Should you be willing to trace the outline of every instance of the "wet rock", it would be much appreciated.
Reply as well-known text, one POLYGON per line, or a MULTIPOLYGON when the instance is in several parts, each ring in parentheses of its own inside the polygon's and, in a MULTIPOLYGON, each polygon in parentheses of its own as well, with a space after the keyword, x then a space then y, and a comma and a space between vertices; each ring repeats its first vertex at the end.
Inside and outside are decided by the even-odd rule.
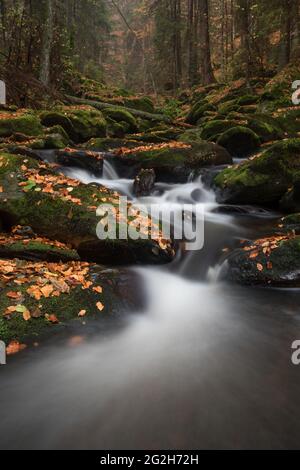
POLYGON ((289 139, 275 144, 267 150, 254 158, 232 167, 226 169, 218 174, 214 180, 214 184, 217 194, 217 200, 222 203, 237 204, 251 204, 264 205, 278 207, 280 200, 299 177, 300 167, 299 153, 300 151, 300 139, 289 139))
POLYGON ((260 144, 260 139, 258 135, 251 130, 247 128, 242 126, 237 126, 239 127, 234 127, 226 131, 218 138, 217 143, 221 146, 227 149, 230 154, 237 157, 244 157, 253 153, 259 148, 260 144))
POLYGON ((137 275, 124 269, 109 269, 97 265, 76 261, 63 263, 31 262, 16 259, 12 261, 0 259, 0 338, 8 344, 11 340, 26 342, 37 341, 39 337, 51 334, 60 328, 65 328, 74 321, 83 324, 83 332, 90 321, 108 321, 122 315, 125 311, 138 309, 142 304, 142 287, 141 282, 137 275))
POLYGON ((300 287, 300 237, 280 236, 259 240, 247 245, 243 248, 235 250, 228 258, 222 272, 222 277, 230 281, 244 285, 255 285, 285 287, 300 287))
POLYGON ((15 230, 13 234, 0 234, 0 258, 5 259, 15 259, 15 258, 32 261, 37 261, 39 260, 51 262, 65 262, 73 260, 78 262, 80 259, 78 253, 69 246, 59 242, 36 236, 30 227, 22 227, 18 230, 15 230))
POLYGON ((295 213, 300 211, 300 181, 296 181, 293 186, 289 189, 283 197, 280 202, 280 208, 283 212, 288 213, 295 213))
POLYGON ((63 149, 65 150, 59 150, 57 153, 57 162, 60 164, 65 166, 76 167, 89 171, 98 177, 101 177, 103 172, 103 157, 99 153, 86 150, 79 150, 68 148, 63 149))
POLYGON ((72 140, 76 143, 80 143, 85 142, 94 137, 106 137, 106 122, 101 112, 89 106, 79 106, 75 107, 71 106, 65 106, 56 110, 43 112, 41 115, 41 121, 43 125, 48 127, 57 126, 61 126, 72 140))
MULTIPOLYGON (((117 233, 111 238, 99 239, 97 235, 97 228, 102 218, 95 213, 100 206, 109 204, 113 206, 118 214, 120 198, 119 194, 99 185, 86 185, 60 174, 55 173, 49 165, 28 158, 24 160, 19 156, 2 153, 0 157, 0 184, 2 191, 0 199, 0 219, 6 228, 15 225, 30 225, 36 234, 47 238, 69 244, 80 253, 81 258, 106 264, 143 263, 156 264, 170 262, 175 254, 170 240, 164 240, 162 233, 155 241, 148 238, 134 240, 131 236, 126 239, 119 239, 117 233)), ((127 233, 129 226, 129 221, 125 218, 118 223, 119 230, 123 228, 127 233)), ((144 220, 137 217, 137 222, 144 223, 144 220)))
POLYGON ((232 162, 230 154, 223 148, 213 143, 208 142, 194 143, 189 144, 180 142, 171 142, 167 144, 149 145, 129 150, 120 149, 114 153, 114 159, 118 165, 118 169, 122 172, 122 166, 128 173, 128 168, 133 170, 132 173, 135 174, 142 169, 154 169, 156 175, 159 180, 174 181, 186 181, 191 172, 208 166, 217 165, 228 164, 232 162))
POLYGON ((0 119, 0 137, 9 137, 16 133, 23 134, 27 136, 39 136, 42 132, 42 128, 40 120, 33 112, 25 110, 19 110, 21 111, 9 112, 2 112, 0 119))
POLYGON ((150 169, 146 170, 142 169, 138 175, 136 177, 134 181, 134 186, 133 190, 136 197, 142 197, 149 196, 154 188, 155 184, 156 177, 154 169, 150 169))

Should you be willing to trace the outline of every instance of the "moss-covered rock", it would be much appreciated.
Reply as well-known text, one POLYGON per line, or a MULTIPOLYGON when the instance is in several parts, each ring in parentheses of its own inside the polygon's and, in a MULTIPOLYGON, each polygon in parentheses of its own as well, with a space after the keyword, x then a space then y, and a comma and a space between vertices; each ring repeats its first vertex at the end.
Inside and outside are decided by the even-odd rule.
MULTIPOLYGON (((164 241, 161 232, 156 240, 145 238, 134 240, 130 237, 126 239, 119 239, 117 232, 113 238, 99 239, 97 235, 97 228, 102 218, 96 215, 96 211, 99 206, 109 204, 114 207, 117 214, 119 214, 120 195, 96 184, 85 185, 76 180, 68 178, 63 175, 54 173, 48 165, 28 158, 2 153, 0 157, 0 185, 2 189, 0 201, 0 219, 7 228, 13 225, 21 225, 30 226, 38 235, 69 244, 78 251, 79 255, 85 259, 108 264, 121 264, 131 262, 160 263, 169 261, 173 258, 174 254, 170 241, 164 241)), ((117 229, 127 230, 131 220, 122 217, 117 224, 117 229)), ((137 215, 137 222, 145 223, 142 214, 140 219, 137 215)))
POLYGON ((89 171, 98 177, 102 176, 103 170, 103 158, 101 154, 94 152, 86 150, 82 150, 66 148, 58 151, 56 155, 57 162, 62 165, 67 166, 80 168, 89 171))
POLYGON ((179 128, 168 128, 170 129, 161 130, 157 130, 140 134, 135 134, 131 137, 135 140, 139 142, 152 143, 162 143, 176 140, 177 138, 180 134, 180 130, 177 129, 179 128))
POLYGON ((207 111, 214 111, 216 110, 215 106, 211 105, 211 104, 204 100, 201 100, 195 104, 190 111, 186 119, 186 122, 193 125, 197 123, 201 117, 203 117, 204 113, 207 111))
POLYGON ((85 144, 83 148, 89 149, 93 151, 106 152, 110 152, 116 149, 124 147, 125 148, 133 148, 138 147, 142 144, 135 140, 122 139, 114 138, 98 138, 96 139, 92 139, 85 144))
POLYGON ((300 211, 300 179, 299 181, 295 181, 295 182, 292 187, 290 187, 283 197, 280 202, 280 208, 283 212, 288 213, 295 213, 300 211))
POLYGON ((282 218, 279 225, 279 228, 288 231, 293 231, 297 234, 299 235, 300 233, 300 213, 294 213, 296 214, 291 214, 282 218))
POLYGON ((247 128, 242 126, 238 126, 227 130, 218 138, 217 143, 221 146, 227 149, 230 154, 234 156, 240 157, 244 157, 254 152, 259 148, 260 144, 260 137, 251 130, 247 128))
POLYGON ((34 113, 26 110, 21 110, 16 112, 1 112, 0 119, 0 137, 9 137, 15 133, 19 133, 23 134, 27 136, 36 136, 42 134, 42 128, 40 120, 34 113))
POLYGON ((225 131, 237 126, 238 125, 237 121, 225 120, 213 120, 209 122, 203 127, 201 134, 201 139, 206 140, 217 141, 217 140, 221 134, 222 135, 225 131))
POLYGON ((62 127, 73 141, 77 143, 85 142, 94 137, 106 137, 106 122, 101 112, 89 106, 68 106, 56 110, 43 112, 41 115, 41 121, 44 126, 50 127, 58 125, 62 127))
POLYGON ((133 174, 142 169, 154 169, 158 178, 176 181, 178 180, 186 180, 192 170, 199 169, 207 166, 227 164, 232 162, 232 158, 225 149, 213 143, 203 141, 203 142, 188 144, 176 142, 172 142, 165 144, 151 145, 133 149, 116 151, 114 159, 128 170, 128 166, 133 168, 133 174))
POLYGON ((42 137, 36 139, 30 142, 30 148, 34 149, 35 150, 39 150, 64 149, 68 143, 68 139, 67 141, 61 134, 49 134, 42 137))
POLYGON ((136 120, 132 114, 121 107, 119 108, 114 107, 110 108, 107 108, 103 111, 105 116, 110 119, 117 122, 117 123, 122 124, 124 123, 125 127, 127 133, 133 133, 137 132, 138 128, 136 120))
POLYGON ((12 259, 17 258, 32 261, 42 260, 51 262, 55 262, 79 261, 80 259, 78 253, 68 245, 55 241, 40 237, 34 236, 27 237, 22 235, 2 233, 0 236, 0 259, 12 259))
POLYGON ((151 113, 155 113, 155 110, 153 102, 150 97, 144 96, 140 97, 128 97, 124 99, 124 103, 125 107, 126 107, 146 112, 151 113))
POLYGON ((81 262, 70 262, 62 264, 43 262, 28 262, 17 259, 10 261, 0 259, 0 339, 7 344, 11 341, 34 342, 40 337, 67 326, 71 320, 85 325, 91 320, 104 320, 120 314, 127 308, 134 309, 141 303, 135 289, 138 281, 135 275, 123 270, 109 270, 99 266, 81 262))
POLYGON ((225 170, 218 174, 214 181, 216 188, 219 202, 238 204, 254 204, 278 206, 280 200, 287 191, 295 182, 300 180, 300 139, 289 139, 275 144, 260 155, 250 160, 225 170))
POLYGON ((221 104, 220 106, 219 104, 218 111, 220 115, 222 115, 226 116, 228 113, 238 111, 240 105, 237 104, 237 100, 235 99, 234 99, 221 104))
POLYGON ((300 286, 300 237, 280 236, 279 236, 256 241, 246 246, 231 253, 227 261, 227 267, 223 275, 227 280, 244 285, 278 286, 289 287, 300 286))
POLYGON ((259 100, 259 97, 260 96, 247 94, 238 98, 236 101, 239 106, 245 106, 252 105, 256 104, 259 100))

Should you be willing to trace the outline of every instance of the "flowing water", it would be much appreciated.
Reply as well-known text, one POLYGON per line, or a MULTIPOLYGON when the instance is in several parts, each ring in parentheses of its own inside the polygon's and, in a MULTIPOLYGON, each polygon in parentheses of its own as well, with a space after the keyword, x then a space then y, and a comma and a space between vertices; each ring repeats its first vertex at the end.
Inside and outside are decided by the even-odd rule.
MULTIPOLYGON (((281 448, 300 447, 300 368, 291 364, 291 343, 300 338, 299 291, 243 288, 217 281, 223 257, 222 248, 235 246, 239 240, 263 235, 274 222, 276 215, 254 208, 239 208, 234 215, 223 214, 215 201, 214 194, 203 187, 201 179, 180 185, 157 184, 154 195, 142 201, 148 204, 152 202, 179 207, 184 203, 201 202, 205 205, 205 245, 202 251, 179 255, 171 265, 157 268, 146 267, 136 269, 145 286, 147 297, 144 311, 128 312, 121 324, 115 326, 93 323, 84 331, 81 325, 69 335, 82 335, 85 340, 75 347, 72 338, 58 335, 50 339, 38 349, 29 349, 9 361, 9 365, 0 369, 0 447, 26 449, 132 449, 281 448)), ((106 161, 102 183, 132 198, 132 181, 119 179, 113 168, 106 161)), ((96 180, 85 171, 72 169, 65 172, 87 183, 96 180)))

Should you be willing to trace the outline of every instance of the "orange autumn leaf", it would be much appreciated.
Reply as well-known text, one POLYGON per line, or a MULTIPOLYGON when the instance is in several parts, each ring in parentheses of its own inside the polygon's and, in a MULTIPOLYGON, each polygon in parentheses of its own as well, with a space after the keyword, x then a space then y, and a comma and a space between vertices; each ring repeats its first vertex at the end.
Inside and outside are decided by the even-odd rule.
POLYGON ((254 259, 258 257, 259 253, 258 251, 255 251, 251 253, 249 257, 250 259, 254 259))
POLYGON ((13 355, 18 353, 26 348, 26 345, 24 344, 19 343, 19 342, 15 340, 10 342, 6 349, 6 354, 9 355, 13 355))
POLYGON ((257 266, 257 270, 261 272, 264 270, 262 269, 264 269, 262 264, 258 263, 257 266))
POLYGON ((86 314, 87 313, 86 310, 81 310, 78 315, 78 317, 84 317, 86 314))
POLYGON ((49 298, 49 297, 52 293, 54 289, 54 287, 53 286, 48 284, 49 285, 46 285, 40 288, 40 290, 45 298, 49 298))
POLYGON ((96 286, 98 287, 93 287, 93 291, 100 294, 103 292, 103 288, 100 286, 96 286))
POLYGON ((98 302, 96 305, 96 306, 100 312, 104 310, 105 307, 104 306, 101 302, 98 302))
POLYGON ((52 314, 51 315, 47 314, 45 316, 46 320, 53 324, 58 324, 59 322, 58 317, 57 319, 56 315, 52 314))
POLYGON ((18 299, 22 296, 21 292, 17 292, 11 291, 9 292, 5 295, 11 299, 18 299))
POLYGON ((23 313, 23 318, 25 321, 29 321, 31 319, 31 315, 28 309, 25 309, 23 313))

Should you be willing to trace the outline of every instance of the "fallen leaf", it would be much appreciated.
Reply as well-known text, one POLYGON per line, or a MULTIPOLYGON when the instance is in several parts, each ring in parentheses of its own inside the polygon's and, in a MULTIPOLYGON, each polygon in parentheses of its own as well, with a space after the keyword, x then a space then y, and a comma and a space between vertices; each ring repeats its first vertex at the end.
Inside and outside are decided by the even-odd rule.
POLYGON ((78 317, 84 317, 86 314, 86 310, 81 310, 78 315, 78 317))
POLYGON ((101 302, 98 302, 96 305, 96 306, 100 312, 104 310, 105 307, 104 306, 101 302))
POLYGON ((59 322, 58 317, 57 319, 56 315, 52 314, 51 315, 47 314, 45 316, 46 320, 53 324, 58 324, 59 322))
POLYGON ((98 287, 93 287, 93 291, 97 293, 102 294, 103 290, 104 289, 100 286, 96 286, 98 287))
POLYGON ((261 272, 264 270, 262 269, 264 269, 262 264, 258 263, 257 266, 257 270, 261 272))
POLYGON ((6 354, 9 355, 17 354, 18 353, 26 348, 26 345, 24 344, 19 343, 19 342, 15 340, 10 342, 6 349, 6 354))

